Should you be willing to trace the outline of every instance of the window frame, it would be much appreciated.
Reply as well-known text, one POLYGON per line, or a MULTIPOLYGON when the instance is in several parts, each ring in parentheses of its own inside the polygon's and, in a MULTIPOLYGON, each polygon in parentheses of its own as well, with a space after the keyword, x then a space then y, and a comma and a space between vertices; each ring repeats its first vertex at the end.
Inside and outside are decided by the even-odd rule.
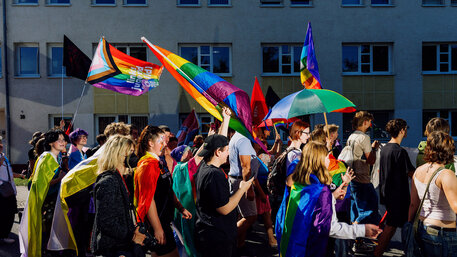
POLYGON ((145 3, 143 4, 132 4, 126 3, 129 1, 127 0, 123 0, 123 6, 128 7, 141 7, 148 6, 148 0, 144 0, 145 3))
POLYGON ((433 3, 425 3, 423 2, 427 0, 422 0, 422 7, 444 7, 445 5, 445 1, 443 0, 438 0, 442 3, 439 4, 433 3))
POLYGON ((39 44, 37 43, 19 43, 15 44, 15 67, 14 76, 17 78, 39 78, 40 76, 40 53, 39 44), (35 74, 21 74, 20 71, 21 66, 20 49, 21 47, 36 48, 36 67, 37 69, 35 74))
POLYGON ((13 5, 22 6, 37 6, 39 5, 39 1, 38 0, 34 0, 37 2, 33 3, 19 3, 19 0, 14 0, 13 3, 13 5))
MULTIPOLYGON (((422 66, 421 71, 423 75, 436 74, 457 74, 457 68, 456 70, 452 70, 452 55, 451 46, 453 45, 457 46, 457 42, 445 42, 433 43, 423 42, 421 47, 428 46, 435 46, 436 50, 436 70, 432 71, 424 71, 422 66), (448 57, 448 61, 446 62, 441 62, 441 54, 445 52, 440 52, 441 45, 448 45, 448 52, 447 50, 448 57), (448 65, 448 70, 449 71, 445 72, 440 71, 440 65, 447 63, 448 65)), ((422 62, 424 57, 422 52, 422 62)), ((453 57, 457 58, 457 54, 453 57)))
MULTIPOLYGON (((198 134, 204 136, 202 137, 206 137, 208 134, 208 132, 203 132, 202 128, 207 127, 209 132, 210 127, 210 124, 216 121, 215 117, 208 113, 196 113, 197 118, 200 126, 199 125, 199 129, 198 134), (203 122, 202 119, 204 118, 209 118, 210 120, 210 122, 203 122)), ((181 128, 184 121, 190 113, 179 113, 179 128, 181 128)))
MULTIPOLYGON (((55 127, 56 126, 60 126, 60 121, 62 117, 62 114, 49 114, 49 129, 51 129, 55 127), (60 119, 58 123, 54 123, 54 119, 60 119)), ((69 123, 71 123, 73 116, 72 114, 66 114, 66 112, 63 116, 65 123, 64 131, 66 131, 68 127, 69 123)), ((70 129, 70 131, 71 133, 74 129, 74 127, 70 129)))
POLYGON ((422 140, 426 141, 425 140, 428 138, 424 136, 425 128, 425 127, 428 121, 425 122, 424 119, 424 112, 433 113, 437 114, 431 116, 437 117, 441 117, 444 112, 447 113, 447 118, 442 118, 448 121, 450 129, 450 133, 451 137, 455 140, 457 139, 457 134, 455 135, 452 134, 452 113, 457 113, 457 109, 422 109, 422 126, 421 130, 422 134, 422 140))
POLYGON ((359 0, 359 4, 344 4, 343 1, 345 0, 341 0, 341 6, 344 7, 364 7, 364 3, 363 0, 359 0))
MULTIPOLYGON (((149 52, 146 44, 144 43, 110 43, 112 46, 119 50, 118 48, 123 47, 127 48, 126 49, 126 54, 130 56, 131 56, 131 52, 130 52, 132 47, 140 47, 145 48, 146 58, 146 60, 142 60, 148 62, 149 58, 149 52)), ((95 51, 97 46, 95 46, 94 53, 95 51)), ((134 58, 136 58, 135 56, 134 58)))
POLYGON ((70 6, 71 4, 71 0, 67 0, 70 2, 66 3, 51 3, 51 0, 46 0, 46 5, 49 6, 70 6))
POLYGON ((53 62, 52 48, 62 48, 62 67, 64 67, 63 64, 63 44, 59 43, 48 43, 47 46, 47 76, 50 78, 65 78, 69 77, 66 74, 66 69, 65 67, 63 75, 62 73, 56 74, 58 73, 52 73, 52 60, 53 62))
POLYGON ((176 6, 177 5, 179 7, 201 7, 201 0, 197 0, 198 3, 196 4, 183 4, 179 2, 182 0, 177 0, 176 6))
POLYGON ((231 0, 227 0, 227 4, 213 4, 212 5, 211 0, 207 0, 207 6, 210 7, 230 7, 232 6, 232 2, 231 0))
POLYGON ((117 6, 117 0, 112 0, 115 2, 111 4, 103 3, 98 4, 97 1, 98 0, 92 0, 91 2, 91 6, 99 7, 97 6, 106 7, 112 7, 117 6))
POLYGON ((284 5, 284 0, 260 0, 260 7, 283 7, 284 5), (277 2, 279 3, 274 3, 277 2))
MULTIPOLYGON (((366 110, 374 116, 374 120, 373 125, 366 133, 370 136, 371 140, 377 140, 382 143, 386 143, 390 140, 390 136, 386 130, 385 131, 385 126, 389 120, 393 120, 395 110, 366 110), (380 124, 376 122, 377 115, 379 121, 379 115, 387 115, 386 124, 380 124), (375 129, 382 130, 378 133, 382 135, 381 137, 375 137, 375 129)), ((340 137, 345 144, 349 136, 355 131, 352 127, 352 123, 351 121, 355 114, 356 113, 343 113, 343 119, 341 129, 342 135, 341 133, 340 137), (345 129, 348 129, 349 126, 350 133, 345 132, 345 129)))
POLYGON ((344 58, 343 51, 341 51, 341 74, 344 75, 393 75, 393 58, 392 54, 393 50, 393 43, 342 43, 342 50, 344 46, 358 46, 358 72, 349 71, 351 72, 343 71, 343 66, 342 62, 344 58), (373 47, 378 46, 388 46, 388 71, 373 71, 373 47), (370 49, 370 54, 369 52, 370 58, 370 72, 366 73, 362 72, 362 55, 367 55, 363 53, 361 49, 363 45, 369 45, 370 49))
MULTIPOLYGON (((304 45, 297 43, 277 44, 273 44, 265 43, 266 44, 261 44, 261 76, 298 76, 300 75, 300 71, 296 72, 294 72, 294 48, 297 47, 300 49, 300 55, 301 57, 301 53, 303 46, 304 45), (264 72, 263 67, 263 62, 264 64, 263 57, 263 48, 266 47, 277 47, 279 48, 278 59, 279 70, 276 74, 276 72, 264 72), (283 66, 282 57, 287 54, 282 55, 282 46, 289 46, 291 49, 290 55, 291 57, 291 73, 284 73, 282 72, 283 66)), ((300 62, 300 59, 297 61, 300 62)))
MULTIPOLYGON (((95 128, 95 136, 99 134, 100 129, 99 118, 114 118, 114 121, 112 122, 119 122, 119 117, 122 116, 127 116, 127 123, 125 124, 132 124, 131 121, 132 121, 132 117, 140 117, 147 118, 147 119, 149 123, 150 116, 149 118, 149 114, 145 113, 145 114, 94 114, 95 124, 94 130, 95 128)), ((139 130, 143 128, 138 128, 139 130)))
MULTIPOLYGON (((219 76, 224 77, 232 77, 233 72, 232 65, 233 60, 232 53, 232 44, 228 43, 208 43, 208 44, 178 43, 179 55, 182 56, 181 48, 184 47, 196 47, 197 49, 197 54, 198 64, 195 64, 198 66, 204 69, 201 65, 201 47, 204 46, 209 46, 210 48, 209 52, 210 64, 209 63, 210 70, 209 72, 216 74, 219 76), (229 66, 229 72, 227 73, 217 73, 212 70, 214 70, 213 57, 213 48, 216 47, 227 47, 229 51, 229 63, 228 68, 229 66)), ((188 61, 192 63, 189 59, 188 61)), ((207 54, 203 54, 204 56, 207 54)))
POLYGON ((450 5, 452 7, 457 7, 457 0, 451 0, 450 5))
POLYGON ((290 0, 290 7, 313 7, 313 0, 309 0, 309 4, 293 4, 292 0, 290 0))
POLYGON ((389 7, 394 6, 394 0, 388 0, 388 3, 384 4, 373 4, 372 1, 374 0, 370 0, 371 3, 370 3, 372 7, 389 7))

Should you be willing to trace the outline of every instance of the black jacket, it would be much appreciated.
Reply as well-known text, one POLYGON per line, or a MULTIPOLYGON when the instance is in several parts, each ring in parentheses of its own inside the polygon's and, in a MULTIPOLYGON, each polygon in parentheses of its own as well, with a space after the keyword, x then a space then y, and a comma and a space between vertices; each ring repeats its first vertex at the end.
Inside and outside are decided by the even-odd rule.
POLYGON ((97 178, 94 189, 94 197, 96 210, 91 245, 93 252, 97 254, 102 254, 114 251, 130 249, 133 243, 132 240, 135 228, 133 221, 133 217, 130 205, 128 192, 120 175, 116 170, 112 171, 106 171, 100 174, 97 178))

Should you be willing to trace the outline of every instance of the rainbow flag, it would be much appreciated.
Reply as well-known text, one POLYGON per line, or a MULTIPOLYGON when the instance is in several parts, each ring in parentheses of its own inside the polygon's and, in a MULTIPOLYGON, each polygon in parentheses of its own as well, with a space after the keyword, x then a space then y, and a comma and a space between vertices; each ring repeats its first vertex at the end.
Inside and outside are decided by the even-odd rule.
POLYGON ((112 46, 102 37, 95 52, 88 74, 86 81, 96 87, 107 89, 124 94, 138 96, 158 86, 158 82, 164 66, 159 66, 155 64, 143 61, 132 57, 118 50, 112 46))
POLYGON ((311 173, 310 177, 311 185, 304 185, 296 183, 292 186, 290 190, 286 188, 282 203, 278 211, 275 228, 279 247, 279 253, 281 257, 298 256, 304 257, 307 256, 325 256, 326 248, 330 230, 332 214, 332 196, 329 187, 320 183, 315 175, 311 173))
POLYGON ((315 54, 312 33, 311 23, 308 23, 308 27, 304 44, 302 50, 300 64, 300 72, 301 82, 306 89, 322 89, 319 76, 319 71, 317 61, 315 54))
MULTIPOLYGON (((232 111, 232 116, 229 123, 229 126, 251 140, 255 141, 252 131, 252 120, 249 95, 244 91, 227 82, 218 76, 164 49, 150 43, 144 36, 142 39, 149 47, 159 60, 178 82, 202 107, 219 120, 222 121, 221 111, 223 106, 228 106, 232 111)), ((261 142, 260 145, 266 148, 261 142)))
POLYGON ((42 248, 42 207, 50 186, 49 184, 55 174, 55 170, 59 168, 59 164, 54 156, 49 152, 44 152, 37 161, 33 173, 33 177, 31 177, 31 187, 27 199, 19 229, 20 251, 23 257, 32 256, 30 257, 41 256, 42 248))

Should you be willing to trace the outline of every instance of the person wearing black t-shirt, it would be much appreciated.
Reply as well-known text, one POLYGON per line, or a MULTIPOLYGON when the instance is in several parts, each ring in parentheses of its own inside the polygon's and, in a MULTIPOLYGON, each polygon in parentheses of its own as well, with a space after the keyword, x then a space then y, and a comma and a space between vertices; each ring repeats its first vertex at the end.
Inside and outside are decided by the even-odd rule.
POLYGON ((380 203, 386 206, 387 214, 385 219, 386 223, 383 231, 378 238, 379 243, 374 252, 374 256, 382 256, 395 232, 398 227, 402 227, 408 220, 408 213, 410 202, 410 194, 409 189, 408 176, 411 177, 415 169, 411 163, 406 150, 400 146, 401 142, 407 135, 407 123, 402 119, 395 119, 388 122, 386 126, 386 130, 391 136, 391 140, 381 149, 380 166, 380 203))
POLYGON ((231 257, 234 248, 236 244, 236 238, 237 228, 236 223, 237 219, 235 210, 241 198, 251 186, 254 178, 252 178, 247 181, 241 181, 239 189, 230 197, 229 184, 226 175, 220 167, 224 163, 227 161, 228 153, 228 140, 225 136, 219 135, 212 135, 205 139, 204 149, 198 154, 205 159, 199 168, 195 178, 197 199, 196 206, 197 221, 195 227, 195 237, 197 249, 201 252, 202 257, 216 256, 217 257, 231 257))

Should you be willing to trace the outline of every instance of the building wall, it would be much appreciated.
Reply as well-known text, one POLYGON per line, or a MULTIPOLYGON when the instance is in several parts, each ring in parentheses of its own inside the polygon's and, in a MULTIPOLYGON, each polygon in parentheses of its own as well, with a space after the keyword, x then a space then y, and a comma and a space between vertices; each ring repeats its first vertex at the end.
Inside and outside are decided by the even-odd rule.
MULTIPOLYGON (((100 37, 104 35, 109 43, 140 43, 142 35, 153 43, 175 53, 179 53, 179 43, 226 43, 231 45, 232 59, 232 76, 223 78, 251 94, 254 76, 258 77, 264 92, 270 84, 281 97, 300 88, 299 76, 268 76, 262 74, 262 56, 261 45, 267 43, 291 43, 302 44, 305 37, 307 21, 312 21, 315 47, 323 87, 343 93, 362 109, 375 110, 394 110, 394 116, 406 119, 411 128, 404 145, 415 146, 422 135, 422 109, 439 105, 454 109, 453 100, 442 102, 427 99, 442 96, 449 98, 455 94, 454 79, 431 76, 422 76, 421 69, 422 42, 457 42, 457 7, 450 7, 450 0, 445 0, 445 7, 423 7, 419 1, 396 1, 392 7, 372 7, 367 0, 363 7, 341 7, 341 1, 313 1, 313 7, 290 7, 289 0, 284 0, 283 7, 261 7, 258 1, 231 0, 231 7, 207 7, 207 0, 201 0, 201 7, 176 7, 176 1, 164 0, 148 0, 148 7, 124 7, 121 0, 113 7, 92 7, 89 1, 72 0, 70 6, 58 7, 45 5, 45 0, 39 0, 38 6, 18 6, 7 0, 8 48, 11 120, 11 160, 17 163, 26 162, 27 142, 35 130, 49 130, 49 115, 60 115, 62 79, 47 77, 47 43, 61 43, 64 33, 90 57, 100 37), (392 43, 393 55, 392 74, 384 76, 352 76, 342 75, 342 43, 392 43), (40 54, 40 78, 18 78, 14 76, 14 46, 19 43, 38 43, 40 54), (431 83, 440 85, 431 88, 431 83), (22 113, 26 119, 19 118, 22 113), (431 82, 437 79, 440 83, 431 82)), ((143 96, 136 98, 124 96, 87 86, 75 125, 90 131, 89 144, 93 143, 96 134, 95 119, 97 114, 134 113, 148 113, 151 124, 167 124, 176 132, 179 126, 178 113, 188 113, 193 106, 199 112, 204 112, 180 87, 168 72, 164 71, 159 86, 143 96)), ((83 81, 66 77, 63 81, 64 91, 64 114, 69 115, 75 111, 83 86, 83 81)), ((0 108, 5 108, 4 79, 0 77, 0 108)), ((343 119, 341 114, 330 114, 328 122, 341 124, 343 119)), ((148 61, 159 63, 152 53, 148 51, 148 61)), ((323 122, 323 117, 316 115, 316 122, 323 122)), ((3 44, 3 34, 0 39, 3 44)))

